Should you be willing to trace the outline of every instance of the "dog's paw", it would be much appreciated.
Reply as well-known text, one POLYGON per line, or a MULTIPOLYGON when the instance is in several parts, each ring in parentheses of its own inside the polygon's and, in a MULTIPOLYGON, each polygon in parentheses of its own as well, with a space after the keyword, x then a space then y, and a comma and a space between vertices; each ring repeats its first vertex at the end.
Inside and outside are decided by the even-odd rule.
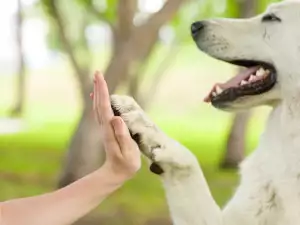
POLYGON ((149 119, 145 113, 133 98, 127 96, 111 95, 111 103, 114 114, 122 117, 128 127, 132 137, 137 143, 142 153, 152 161, 150 168, 151 171, 157 174, 161 174, 169 170, 188 168, 197 164, 197 161, 192 153, 174 140, 168 137, 149 119))

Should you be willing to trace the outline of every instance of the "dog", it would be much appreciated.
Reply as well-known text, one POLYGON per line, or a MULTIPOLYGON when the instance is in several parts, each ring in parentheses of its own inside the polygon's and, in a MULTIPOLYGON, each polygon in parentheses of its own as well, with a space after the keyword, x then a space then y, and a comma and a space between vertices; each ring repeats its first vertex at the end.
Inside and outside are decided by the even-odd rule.
POLYGON ((132 98, 125 96, 111 95, 111 101, 115 114, 122 117, 143 154, 150 159, 152 163, 150 169, 161 177, 170 211, 172 220, 175 225, 295 225, 300 224, 300 1, 291 0, 270 5, 265 12, 252 18, 242 19, 214 19, 195 22, 191 26, 192 37, 199 49, 214 58, 246 68, 226 83, 217 83, 204 100, 211 103, 215 108, 226 111, 246 110, 261 105, 268 105, 273 108, 266 123, 265 130, 261 137, 257 149, 240 164, 240 182, 234 194, 222 210, 216 203, 211 193, 197 159, 188 149, 169 137, 154 124, 132 98))

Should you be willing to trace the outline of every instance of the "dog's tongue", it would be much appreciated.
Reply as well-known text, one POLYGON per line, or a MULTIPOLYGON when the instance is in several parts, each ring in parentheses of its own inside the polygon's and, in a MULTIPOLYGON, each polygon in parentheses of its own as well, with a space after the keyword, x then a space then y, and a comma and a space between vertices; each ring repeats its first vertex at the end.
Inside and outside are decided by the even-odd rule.
POLYGON ((224 83, 218 83, 214 85, 210 92, 204 99, 205 102, 211 102, 212 94, 212 93, 218 91, 215 89, 220 88, 223 90, 234 87, 238 87, 243 80, 247 80, 251 75, 251 74, 255 74, 255 73, 259 68, 259 66, 254 66, 256 67, 251 67, 244 70, 243 70, 235 76, 231 78, 231 79, 224 83))

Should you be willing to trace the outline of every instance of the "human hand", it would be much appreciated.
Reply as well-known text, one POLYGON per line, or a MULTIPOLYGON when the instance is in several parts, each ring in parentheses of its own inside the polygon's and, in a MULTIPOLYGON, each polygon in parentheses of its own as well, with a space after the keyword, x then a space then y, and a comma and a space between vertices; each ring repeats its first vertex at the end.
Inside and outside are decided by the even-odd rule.
POLYGON ((125 180, 129 179, 140 169, 141 165, 141 159, 140 152, 137 145, 131 137, 128 129, 122 118, 114 115, 111 108, 110 97, 108 91, 107 84, 102 74, 96 71, 94 78, 94 90, 91 96, 93 100, 93 106, 96 116, 98 122, 100 126, 101 132, 103 135, 103 141, 104 147, 106 154, 106 160, 104 166, 113 172, 117 176, 125 180))

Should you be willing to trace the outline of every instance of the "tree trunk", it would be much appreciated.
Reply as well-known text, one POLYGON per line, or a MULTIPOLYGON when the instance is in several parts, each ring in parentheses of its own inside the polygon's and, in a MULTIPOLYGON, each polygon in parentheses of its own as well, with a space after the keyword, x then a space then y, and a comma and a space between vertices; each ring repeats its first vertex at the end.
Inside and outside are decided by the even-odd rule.
MULTIPOLYGON (((226 151, 223 159, 220 164, 221 168, 237 168, 240 162, 244 159, 245 153, 245 144, 247 123, 251 115, 250 111, 246 111, 248 112, 237 113, 234 118, 227 142, 226 151)), ((258 0, 239 0, 240 15, 242 18, 249 17, 253 16, 256 12, 258 0)))
POLYGON ((17 52, 18 61, 17 63, 18 71, 16 92, 16 101, 14 106, 11 112, 12 115, 18 115, 22 113, 24 107, 25 93, 25 70, 24 57, 23 50, 22 35, 22 31, 23 21, 21 0, 17 0, 18 6, 17 15, 16 28, 16 32, 17 52))
POLYGON ((101 134, 98 125, 94 116, 92 102, 90 99, 86 99, 86 103, 80 120, 72 138, 69 148, 69 150, 64 163, 63 162, 64 167, 58 183, 59 188, 63 187, 73 182, 91 172, 97 169, 103 163, 105 159, 105 155, 103 147, 101 143, 101 134))
MULTIPOLYGON (((119 1, 118 15, 119 17, 117 27, 113 28, 114 32, 114 41, 113 56, 105 73, 105 77, 108 85, 109 92, 114 93, 119 84, 128 77, 129 71, 132 63, 148 56, 156 42, 158 37, 158 32, 161 26, 166 22, 171 19, 178 9, 180 5, 187 0, 177 0, 167 1, 162 9, 150 18, 147 23, 133 29, 133 18, 136 5, 136 0, 127 1, 119 1)), ((59 180, 59 187, 65 186, 99 167, 105 159, 105 155, 101 143, 99 129, 97 129, 97 124, 92 115, 92 104, 90 99, 86 99, 89 95, 89 90, 92 91, 92 86, 88 84, 76 59, 70 44, 64 31, 63 17, 60 15, 56 5, 56 0, 51 0, 52 13, 60 30, 62 41, 77 74, 77 77, 81 84, 81 89, 83 93, 85 105, 83 114, 71 142, 64 166, 62 174, 59 180)))
POLYGON ((221 163, 221 167, 224 168, 237 168, 240 162, 244 159, 245 151, 245 140, 247 124, 251 114, 250 111, 246 111, 248 112, 242 112, 235 115, 231 129, 227 143, 226 150, 226 152, 223 160, 221 163))
MULTIPOLYGON (((105 74, 105 77, 108 84, 110 93, 114 93, 119 83, 120 77, 120 71, 125 71, 129 66, 129 70, 133 63, 141 63, 142 59, 146 58, 150 54, 153 49, 155 44, 157 41, 160 28, 168 21, 173 18, 175 14, 183 3, 187 2, 187 0, 174 0, 170 1, 167 1, 161 10, 154 14, 149 18, 147 22, 139 26, 132 30, 130 38, 118 49, 118 53, 113 56, 105 74)), ((128 78, 123 76, 123 80, 124 79, 128 78)), ((129 73, 126 73, 128 77, 129 73)))
MULTIPOLYGON (((102 147, 101 142, 101 135, 99 132, 96 121, 93 115, 93 108, 91 99, 89 98, 89 94, 92 90, 92 82, 89 77, 89 65, 82 66, 75 54, 75 49, 66 32, 64 18, 59 9, 59 0, 50 0, 47 6, 50 13, 58 28, 61 41, 72 65, 74 70, 74 74, 80 86, 81 95, 84 105, 81 117, 70 142, 69 149, 64 162, 62 172, 59 178, 58 185, 59 188, 66 186, 96 169, 105 160, 105 154, 101 152, 102 147)), ((83 46, 87 46, 87 43, 83 43, 83 46)), ((82 42, 86 41, 83 37, 82 42)))
POLYGON ((256 14, 258 7, 258 0, 238 0, 238 2, 240 13, 240 17, 243 18, 248 18, 254 16, 256 14))
POLYGON ((159 84, 167 69, 172 62, 176 55, 178 50, 177 47, 179 45, 179 41, 175 39, 169 48, 168 52, 164 58, 158 66, 153 74, 151 75, 152 79, 148 89, 146 90, 143 89, 140 84, 141 82, 144 78, 146 72, 146 68, 149 63, 147 58, 143 59, 141 64, 137 70, 134 74, 131 74, 131 79, 128 88, 128 94, 134 98, 145 111, 149 106, 155 96, 156 91, 159 84))

